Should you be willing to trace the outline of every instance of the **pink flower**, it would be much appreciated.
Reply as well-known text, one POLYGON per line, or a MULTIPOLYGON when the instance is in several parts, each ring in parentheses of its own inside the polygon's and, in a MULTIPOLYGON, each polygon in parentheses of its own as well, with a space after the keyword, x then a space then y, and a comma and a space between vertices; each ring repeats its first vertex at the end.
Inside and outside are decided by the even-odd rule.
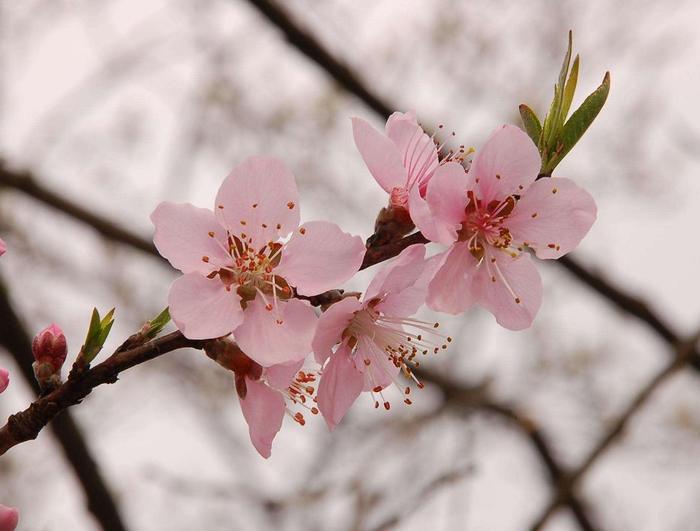
POLYGON ((169 297, 170 312, 176 324, 186 337, 193 339, 217 338, 235 331, 236 341, 250 357, 263 366, 301 360, 309 352, 317 320, 316 314, 308 302, 294 298, 293 287, 300 295, 314 295, 330 289, 347 280, 359 269, 365 250, 362 240, 345 233, 335 224, 321 221, 308 222, 299 227, 298 194, 293 174, 277 158, 251 157, 235 168, 223 183, 216 197, 214 212, 187 204, 161 203, 150 217, 156 227, 154 242, 159 251, 175 267, 185 273, 171 285, 169 297), (279 241, 292 234, 287 242, 279 241))
POLYGON ((7 388, 8 387, 10 382, 9 373, 6 369, 0 367, 0 393, 4 392, 7 388))
POLYGON ((436 330, 437 323, 429 323, 410 318, 425 301, 427 281, 432 277, 431 262, 424 260, 425 246, 415 245, 407 248, 393 262, 378 273, 368 287, 362 301, 347 298, 331 306, 320 318, 313 344, 316 361, 325 365, 320 379, 317 399, 319 408, 331 430, 337 425, 362 391, 380 393, 385 409, 390 408, 380 391, 395 381, 400 370, 412 378, 411 366, 416 355, 446 348, 436 330))
MULTIPOLYGON (((415 111, 406 113, 394 112, 387 121, 384 134, 380 133, 367 122, 359 118, 352 118, 354 141, 368 168, 378 183, 390 196, 390 207, 409 209, 408 201, 411 191, 415 188, 422 194, 435 171, 440 165, 438 153, 442 146, 436 146, 433 137, 427 135, 416 121, 415 111)), ((445 162, 452 160, 452 152, 446 157, 445 162)))
POLYGON ((0 504, 0 531, 14 531, 18 525, 19 519, 19 511, 15 508, 7 507, 0 504))
POLYGON ((414 222, 427 238, 451 246, 440 257, 436 275, 429 285, 427 303, 432 309, 455 314, 464 312, 476 302, 489 310, 504 327, 517 331, 530 326, 541 304, 542 292, 541 279, 526 249, 531 249, 540 259, 556 259, 574 249, 589 230, 596 218, 596 206, 592 197, 572 181, 564 178, 548 178, 536 180, 541 162, 538 150, 526 134, 515 126, 505 125, 496 130, 477 154, 467 174, 459 164, 449 163, 438 168, 428 187, 424 201, 414 193, 410 200, 414 222))
POLYGON ((0 256, 1 256, 6 253, 7 248, 5 243, 1 238, 0 241, 0 256))
MULTIPOLYGON (((234 372, 236 390, 240 400, 242 412, 249 427, 249 434, 254 447, 263 457, 268 458, 271 454, 272 443, 281 426, 285 413, 290 411, 286 403, 299 404, 310 409, 313 414, 318 414, 317 408, 306 405, 307 400, 314 394, 313 384, 316 375, 300 371, 303 360, 264 368, 249 357, 234 343, 226 339, 209 343, 205 348, 207 355, 216 360, 221 365, 234 372)), ((302 426, 306 423, 302 412, 294 413, 289 415, 302 426)))

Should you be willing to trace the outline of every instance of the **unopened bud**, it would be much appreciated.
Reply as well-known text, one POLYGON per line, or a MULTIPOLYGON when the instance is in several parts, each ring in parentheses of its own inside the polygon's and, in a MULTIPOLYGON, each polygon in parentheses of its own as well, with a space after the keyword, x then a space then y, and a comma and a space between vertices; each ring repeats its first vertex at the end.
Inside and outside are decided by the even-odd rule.
POLYGON ((64 363, 67 355, 67 344, 66 339, 61 329, 56 324, 52 324, 37 334, 32 343, 32 351, 36 361, 42 363, 49 363, 53 368, 55 372, 59 372, 64 363))
POLYGON ((60 384, 60 372, 67 355, 67 344, 66 339, 61 329, 56 324, 52 324, 37 334, 32 343, 32 351, 36 361, 32 365, 36 379, 42 391, 48 391, 60 384))
POLYGON ((0 504, 0 531, 14 531, 17 527, 19 520, 19 512, 16 508, 8 507, 0 504))
POLYGON ((9 383, 9 373, 6 369, 0 368, 0 393, 2 393, 8 387, 9 383))
POLYGON ((0 255, 1 257, 4 253, 5 254, 7 248, 5 243, 1 238, 0 240, 0 255))

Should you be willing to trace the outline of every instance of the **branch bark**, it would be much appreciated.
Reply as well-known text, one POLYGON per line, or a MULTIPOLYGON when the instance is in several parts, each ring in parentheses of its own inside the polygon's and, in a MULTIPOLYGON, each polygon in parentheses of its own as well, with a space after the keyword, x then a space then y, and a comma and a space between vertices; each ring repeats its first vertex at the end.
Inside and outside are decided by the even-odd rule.
MULTIPOLYGON (((56 418, 51 426, 53 432, 66 459, 73 470, 85 496, 88 509, 104 531, 126 531, 126 527, 119 513, 117 505, 80 429, 68 411, 56 418)), ((0 279, 0 345, 9 351, 17 363, 24 378, 38 396, 39 392, 32 369, 33 356, 31 350, 31 339, 19 317, 14 310, 4 285, 0 279)))

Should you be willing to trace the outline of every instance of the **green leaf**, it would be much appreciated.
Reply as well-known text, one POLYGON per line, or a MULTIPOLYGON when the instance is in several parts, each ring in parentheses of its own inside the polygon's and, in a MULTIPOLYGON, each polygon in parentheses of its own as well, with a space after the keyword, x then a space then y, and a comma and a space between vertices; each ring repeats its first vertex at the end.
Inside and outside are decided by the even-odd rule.
POLYGON ((538 146, 542 132, 542 127, 539 120, 534 112, 526 104, 521 104, 519 107, 520 114, 523 124, 528 135, 533 141, 538 146))
POLYGON ((610 75, 607 71, 600 86, 586 98, 579 108, 574 112, 564 126, 558 144, 556 155, 550 159, 543 173, 551 174, 556 166, 573 147, 587 130, 602 108, 607 98, 610 87, 610 75))
POLYGON ((110 332, 114 322, 114 308, 107 313, 104 318, 100 318, 99 313, 95 307, 92 313, 89 327, 84 344, 81 349, 79 356, 79 361, 87 365, 95 358, 102 348, 110 332))
POLYGON ((554 93, 554 97, 548 114, 545 120, 544 144, 550 153, 554 147, 554 142, 560 131, 565 119, 565 115, 562 111, 564 98, 564 89, 570 64, 572 51, 572 31, 570 30, 568 34, 568 42, 567 51, 564 58, 557 83, 555 84, 554 93))
POLYGON ((574 60, 569 77, 564 88, 561 114, 562 120, 565 120, 570 108, 576 88, 579 68, 579 56, 577 55, 574 60))
POLYGON ((155 338, 171 320, 171 317, 167 306, 160 314, 153 319, 148 322, 147 332, 145 334, 146 338, 149 339, 155 338))

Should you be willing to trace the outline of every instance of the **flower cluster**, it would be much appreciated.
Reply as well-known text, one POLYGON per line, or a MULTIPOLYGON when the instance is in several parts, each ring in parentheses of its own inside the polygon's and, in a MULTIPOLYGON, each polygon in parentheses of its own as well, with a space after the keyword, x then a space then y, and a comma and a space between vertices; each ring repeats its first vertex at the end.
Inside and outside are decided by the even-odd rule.
MULTIPOLYGON (((209 340, 207 354, 232 372, 252 442, 261 455, 267 458, 286 413, 302 426, 306 422, 303 410, 322 415, 332 430, 362 393, 370 393, 374 407, 391 409, 385 390, 394 383, 410 405, 411 381, 422 387, 414 372, 419 356, 442 351, 452 339, 440 333, 438 324, 413 317, 423 304, 436 311, 458 314, 477 304, 491 312, 502 326, 515 331, 530 327, 542 302, 542 284, 530 254, 542 259, 556 259, 575 248, 596 220, 596 205, 591 196, 567 178, 538 178, 541 162, 539 151, 527 135, 515 126, 504 125, 496 130, 468 164, 465 149, 447 150, 417 124, 414 112, 393 114, 387 121, 384 135, 357 117, 352 122, 355 142, 371 174, 389 195, 385 218, 399 224, 390 238, 398 239, 416 229, 428 240, 444 247, 428 254, 428 245, 412 245, 377 272, 361 297, 338 295, 319 312, 309 302, 347 281, 360 269, 366 249, 361 239, 324 220, 300 224, 299 201, 294 176, 279 159, 253 156, 237 166, 223 182, 211 210, 187 204, 161 203, 152 214, 157 250, 184 274, 170 286, 169 305, 173 319, 186 338, 209 340)), ((369 238, 368 247, 387 242, 386 234, 380 242, 369 238)))

